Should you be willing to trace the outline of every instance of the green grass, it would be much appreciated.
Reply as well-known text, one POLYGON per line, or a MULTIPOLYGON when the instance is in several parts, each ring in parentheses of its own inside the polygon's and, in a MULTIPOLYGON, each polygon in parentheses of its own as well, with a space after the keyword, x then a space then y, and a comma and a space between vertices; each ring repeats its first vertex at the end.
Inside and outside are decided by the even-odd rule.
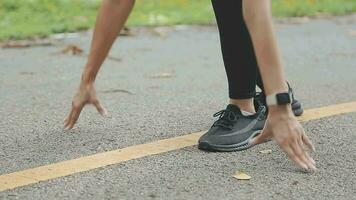
POLYGON ((328 14, 341 15, 351 13, 356 11, 356 0, 273 0, 273 9, 274 15, 280 17, 303 16, 314 16, 320 14, 328 14))
MULTIPOLYGON (((33 37, 44 37, 54 33, 70 32, 87 29, 93 26, 100 0, 0 0, 0 41, 11 39, 21 39, 33 37)), ((129 26, 144 25, 161 25, 184 24, 204 24, 214 22, 213 12, 210 4, 210 0, 137 0, 135 9, 128 22, 129 26)), ((356 0, 273 0, 273 9, 274 15, 278 17, 301 16, 311 16, 323 13, 340 15, 350 13, 356 11, 356 0)))

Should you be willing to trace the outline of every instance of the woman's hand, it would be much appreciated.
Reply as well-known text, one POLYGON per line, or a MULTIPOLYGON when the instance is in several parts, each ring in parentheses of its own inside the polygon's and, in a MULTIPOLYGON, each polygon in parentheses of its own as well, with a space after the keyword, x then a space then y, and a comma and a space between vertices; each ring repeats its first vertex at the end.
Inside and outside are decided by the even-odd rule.
POLYGON ((73 128, 79 117, 81 112, 85 105, 90 104, 94 105, 99 113, 103 116, 107 116, 107 112, 106 110, 101 104, 96 95, 96 92, 93 84, 81 84, 76 95, 74 97, 72 103, 72 107, 70 112, 68 116, 64 121, 64 127, 69 130, 73 128))
POLYGON ((106 111, 97 98, 94 86, 94 82, 98 72, 116 38, 117 38, 127 19, 134 5, 135 0, 104 0, 101 5, 94 30, 93 38, 87 63, 82 76, 82 82, 76 95, 74 96, 70 113, 64 122, 65 128, 72 129, 77 121, 84 106, 88 104, 93 104, 101 115, 106 116, 106 111))
POLYGON ((305 149, 304 144, 314 151, 315 149, 313 145, 305 133, 301 125, 293 114, 289 105, 277 106, 272 106, 269 108, 269 112, 267 120, 264 128, 261 134, 255 138, 251 140, 251 144, 256 145, 264 142, 269 139, 274 139, 281 148, 286 152, 290 159, 294 161, 297 165, 307 170, 316 171, 315 161, 311 158, 305 149))

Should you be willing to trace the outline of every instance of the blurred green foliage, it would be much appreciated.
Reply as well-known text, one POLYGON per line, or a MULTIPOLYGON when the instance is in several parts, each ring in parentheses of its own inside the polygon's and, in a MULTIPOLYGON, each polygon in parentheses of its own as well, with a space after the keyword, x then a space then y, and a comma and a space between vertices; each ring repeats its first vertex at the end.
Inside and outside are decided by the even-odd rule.
POLYGON ((351 13, 356 11, 356 0, 272 0, 273 4, 273 11, 275 16, 287 17, 294 16, 313 16, 324 13, 329 14, 339 15, 351 13))
MULTIPOLYGON (((0 0, 0 41, 10 39, 22 39, 32 37, 43 37, 55 33, 69 32, 91 28, 94 24, 97 10, 101 0, 0 0)), ((214 22, 214 15, 210 4, 210 0, 137 0, 135 9, 128 22, 129 26, 136 25, 160 25, 183 24, 204 24, 214 22)), ((273 9, 274 15, 279 17, 294 16, 307 16, 318 15, 319 13, 340 14, 344 14, 356 11, 356 0, 273 0, 273 9)))
POLYGON ((9 39, 20 39, 32 36, 46 36, 53 33, 67 32, 86 29, 92 26, 98 5, 98 0, 0 0, 0 40, 9 39))

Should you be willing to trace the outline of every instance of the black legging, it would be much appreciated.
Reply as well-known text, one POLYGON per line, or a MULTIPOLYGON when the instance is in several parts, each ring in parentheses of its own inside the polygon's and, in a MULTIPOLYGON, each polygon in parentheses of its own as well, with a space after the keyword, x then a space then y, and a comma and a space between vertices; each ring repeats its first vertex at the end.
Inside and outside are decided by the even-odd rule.
POLYGON ((220 35, 221 47, 228 80, 229 90, 229 97, 232 99, 244 99, 254 97, 256 92, 256 83, 262 90, 263 88, 261 77, 259 72, 256 58, 251 38, 243 18, 242 0, 212 0, 212 4, 214 9, 220 35))

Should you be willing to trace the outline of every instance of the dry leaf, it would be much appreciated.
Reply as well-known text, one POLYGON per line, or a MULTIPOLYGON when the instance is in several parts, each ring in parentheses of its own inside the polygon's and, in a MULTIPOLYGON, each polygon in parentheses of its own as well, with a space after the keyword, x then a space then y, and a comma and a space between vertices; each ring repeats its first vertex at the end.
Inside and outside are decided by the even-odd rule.
POLYGON ((352 37, 356 37, 356 30, 350 30, 349 33, 350 36, 352 37))
POLYGON ((71 45, 68 45, 64 48, 61 50, 62 55, 63 54, 79 55, 82 55, 83 51, 80 47, 76 45, 70 44, 71 45))
POLYGON ((131 30, 129 28, 125 27, 120 31, 120 34, 118 35, 123 36, 132 36, 133 34, 131 30))
POLYGON ((268 154, 272 153, 272 150, 271 149, 267 149, 265 150, 261 150, 260 153, 264 154, 268 154))
POLYGON ((239 180, 249 180, 252 178, 250 176, 246 174, 242 171, 237 171, 233 177, 239 180))
POLYGON ((175 74, 174 73, 164 72, 163 73, 155 74, 148 77, 153 78, 170 78, 175 76, 175 74))

